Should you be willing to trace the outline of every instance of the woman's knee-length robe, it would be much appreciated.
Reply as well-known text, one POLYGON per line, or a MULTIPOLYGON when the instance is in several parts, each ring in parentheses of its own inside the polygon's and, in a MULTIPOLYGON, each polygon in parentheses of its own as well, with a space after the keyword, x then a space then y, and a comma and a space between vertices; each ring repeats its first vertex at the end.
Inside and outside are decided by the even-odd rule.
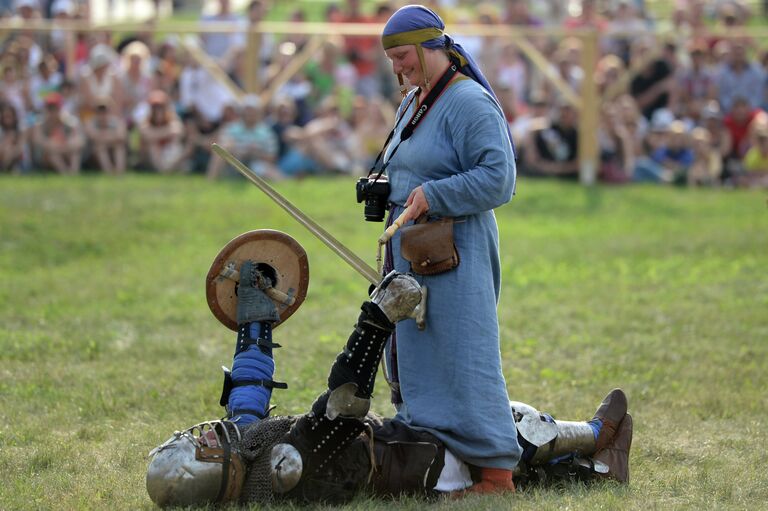
MULTIPOLYGON (((387 172, 391 185, 390 201, 396 205, 390 214, 395 217, 400 214, 411 191, 421 184, 429 205, 429 216, 455 217, 454 236, 460 259, 459 267, 440 275, 416 277, 429 291, 426 329, 419 332, 413 319, 400 322, 396 329, 398 374, 402 399, 396 418, 414 427, 426 429, 440 438, 460 459, 479 466, 511 469, 518 463, 520 452, 501 365, 497 312, 500 281, 497 226, 492 209, 511 200, 515 181, 515 162, 503 114, 486 90, 471 79, 462 79, 451 84, 429 110, 410 138, 401 144, 388 163, 387 172)), ((409 263, 400 256, 400 237, 398 233, 392 240, 393 267, 400 272, 409 272, 409 263)), ((417 107, 414 100, 401 122, 384 157, 389 158, 399 138, 399 133, 417 107)))

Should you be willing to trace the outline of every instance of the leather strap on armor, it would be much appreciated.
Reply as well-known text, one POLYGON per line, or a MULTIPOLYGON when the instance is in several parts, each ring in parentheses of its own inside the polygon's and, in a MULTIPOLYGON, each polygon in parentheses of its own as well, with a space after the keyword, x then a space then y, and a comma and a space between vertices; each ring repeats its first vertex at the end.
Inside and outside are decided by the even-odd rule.
POLYGON ((246 323, 238 327, 237 344, 235 354, 236 355, 248 349, 249 346, 255 345, 259 347, 264 354, 271 354, 272 349, 281 347, 280 344, 271 342, 271 337, 272 325, 268 322, 261 322, 261 333, 258 338, 254 339, 249 335, 250 323, 246 323))
POLYGON ((344 349, 337 357, 331 369, 328 379, 328 386, 331 391, 346 383, 355 383, 358 388, 356 396, 362 398, 370 398, 374 389, 375 378, 385 343, 392 332, 394 327, 377 305, 367 301, 361 306, 362 311, 344 349))

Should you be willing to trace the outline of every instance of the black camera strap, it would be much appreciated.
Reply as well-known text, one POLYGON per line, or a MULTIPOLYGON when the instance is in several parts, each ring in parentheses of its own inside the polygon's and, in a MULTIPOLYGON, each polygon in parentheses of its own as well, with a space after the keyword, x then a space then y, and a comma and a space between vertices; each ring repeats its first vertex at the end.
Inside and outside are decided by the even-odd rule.
MULTIPOLYGON (((404 141, 411 137, 416 128, 425 117, 435 102, 445 90, 447 85, 453 78, 458 71, 458 67, 455 63, 451 63, 450 67, 446 70, 435 85, 429 92, 424 100, 412 115, 408 123, 403 129, 400 135, 400 140, 394 148, 386 164, 383 164, 374 179, 374 181, 378 180, 386 168, 399 147, 404 141)), ((386 140, 368 174, 369 178, 375 171, 376 167, 379 163, 386 149, 389 145, 400 123, 413 102, 413 100, 419 96, 421 88, 413 94, 386 140)))

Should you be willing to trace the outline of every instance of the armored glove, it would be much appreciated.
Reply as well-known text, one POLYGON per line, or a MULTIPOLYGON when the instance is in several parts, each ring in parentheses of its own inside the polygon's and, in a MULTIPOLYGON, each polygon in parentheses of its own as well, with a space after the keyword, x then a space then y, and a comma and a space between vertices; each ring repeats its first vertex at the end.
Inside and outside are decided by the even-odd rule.
POLYGON ((259 271, 255 263, 249 259, 242 263, 240 270, 240 279, 237 291, 238 296, 237 309, 237 321, 239 325, 254 322, 275 322, 279 320, 279 314, 273 301, 262 290, 272 286, 272 282, 259 271))

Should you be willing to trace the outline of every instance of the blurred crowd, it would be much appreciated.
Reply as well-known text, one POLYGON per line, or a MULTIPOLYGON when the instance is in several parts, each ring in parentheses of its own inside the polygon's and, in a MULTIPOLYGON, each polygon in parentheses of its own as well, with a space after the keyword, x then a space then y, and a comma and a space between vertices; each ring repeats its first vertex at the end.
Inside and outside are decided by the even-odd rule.
MULTIPOLYGON (((218 0, 216 12, 200 18, 200 25, 230 26, 228 32, 202 32, 196 42, 175 34, 159 35, 153 19, 138 33, 87 32, 74 34, 74 61, 66 56, 67 36, 63 30, 37 31, 21 28, 6 32, 0 46, 0 171, 75 174, 86 168, 117 175, 128 170, 203 173, 213 178, 234 173, 209 150, 213 141, 226 147, 264 177, 276 179, 326 173, 366 174, 392 127, 400 97, 397 84, 377 36, 328 37, 304 67, 282 84, 280 74, 311 40, 303 34, 264 34, 259 43, 258 78, 270 95, 243 95, 237 91, 246 84, 246 29, 269 17, 273 4, 266 0, 253 0, 238 12, 225 0, 218 0), (206 62, 214 62, 228 76, 230 87, 222 83, 206 62), (207 59, 196 58, 189 44, 204 50, 207 59)), ((767 184, 768 174, 768 48, 738 30, 764 14, 739 1, 676 0, 670 7, 670 16, 651 16, 642 0, 502 1, 424 0, 424 4, 440 13, 449 28, 470 24, 546 28, 594 28, 599 34, 599 61, 593 74, 582 69, 583 43, 574 34, 535 35, 528 40, 550 68, 537 67, 513 40, 501 36, 453 37, 479 60, 503 107, 515 140, 520 174, 576 179, 579 172, 579 136, 596 136, 600 147, 598 178, 609 183, 648 182, 703 186, 767 184), (578 97, 582 81, 594 79, 600 92, 598 133, 579 134, 580 105, 573 105, 562 86, 572 87, 578 97)), ((14 18, 87 19, 88 0, 0 0, 0 14, 14 18)), ((340 0, 325 4, 325 21, 341 23, 384 23, 401 2, 340 0)), ((306 14, 300 7, 288 15, 294 23, 305 21, 306 14)))

